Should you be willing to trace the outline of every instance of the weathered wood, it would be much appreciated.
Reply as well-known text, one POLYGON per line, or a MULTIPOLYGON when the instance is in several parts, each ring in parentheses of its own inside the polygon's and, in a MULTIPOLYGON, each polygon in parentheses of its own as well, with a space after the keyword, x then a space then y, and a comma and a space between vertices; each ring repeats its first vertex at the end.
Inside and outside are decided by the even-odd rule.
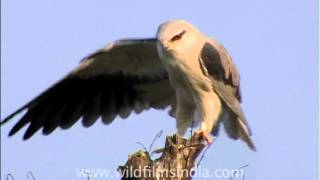
POLYGON ((203 137, 201 133, 196 133, 189 139, 185 139, 178 135, 168 136, 166 138, 165 147, 157 152, 163 154, 157 159, 153 160, 150 156, 149 152, 140 150, 132 155, 130 155, 125 165, 118 168, 119 172, 123 175, 122 180, 160 180, 164 179, 169 180, 188 180, 192 178, 192 170, 196 165, 196 160, 204 148, 203 137))

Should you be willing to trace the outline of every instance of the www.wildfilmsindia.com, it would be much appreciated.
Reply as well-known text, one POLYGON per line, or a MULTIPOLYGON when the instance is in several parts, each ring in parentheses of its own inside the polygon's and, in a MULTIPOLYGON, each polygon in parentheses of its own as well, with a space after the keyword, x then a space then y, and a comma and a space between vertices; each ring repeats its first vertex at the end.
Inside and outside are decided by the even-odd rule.
POLYGON ((235 180, 238 179, 242 179, 244 176, 244 168, 234 169, 223 168, 217 169, 213 169, 203 168, 199 167, 188 171, 184 169, 174 170, 175 169, 167 170, 151 169, 148 167, 137 169, 125 169, 122 174, 118 171, 109 169, 99 168, 94 168, 76 169, 77 177, 82 178, 98 179, 103 178, 120 178, 124 176, 137 178, 142 177, 160 177, 164 178, 181 177, 196 177, 203 178, 218 179, 222 179, 231 178, 235 180))

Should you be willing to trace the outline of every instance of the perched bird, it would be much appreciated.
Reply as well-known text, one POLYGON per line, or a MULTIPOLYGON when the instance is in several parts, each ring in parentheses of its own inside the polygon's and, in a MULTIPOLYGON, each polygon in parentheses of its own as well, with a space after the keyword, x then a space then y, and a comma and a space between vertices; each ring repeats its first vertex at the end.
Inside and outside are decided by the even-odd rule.
POLYGON ((213 141, 211 135, 217 136, 219 126, 222 122, 229 137, 233 139, 241 139, 254 151, 255 147, 250 138, 251 133, 246 119, 240 105, 241 101, 239 74, 235 65, 225 48, 215 40, 206 36, 189 23, 183 20, 171 20, 160 25, 155 38, 145 39, 125 39, 116 41, 83 59, 79 66, 54 85, 10 115, 2 121, 1 125, 5 124, 17 114, 25 110, 26 112, 10 131, 9 136, 13 135, 26 125, 29 125, 23 138, 28 139, 41 128, 44 135, 48 135, 58 127, 65 129, 70 128, 77 120, 81 119, 84 126, 89 127, 96 122, 100 115, 104 124, 110 124, 116 117, 127 118, 132 112, 139 113, 150 108, 159 109, 170 107, 169 115, 176 118, 177 134, 184 135, 187 129, 192 126, 199 126, 199 130, 209 144, 213 141))

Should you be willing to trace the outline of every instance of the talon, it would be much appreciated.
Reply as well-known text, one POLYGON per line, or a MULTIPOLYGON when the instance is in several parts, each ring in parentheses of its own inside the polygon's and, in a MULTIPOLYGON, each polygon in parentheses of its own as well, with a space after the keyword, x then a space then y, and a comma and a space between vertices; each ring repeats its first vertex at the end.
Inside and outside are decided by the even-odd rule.
POLYGON ((197 133, 201 135, 200 136, 204 138, 204 140, 206 143, 208 145, 212 144, 213 140, 211 136, 211 134, 206 131, 202 130, 197 130, 196 134, 197 133))
POLYGON ((205 133, 204 137, 207 144, 208 145, 212 144, 213 141, 211 135, 209 133, 205 133))

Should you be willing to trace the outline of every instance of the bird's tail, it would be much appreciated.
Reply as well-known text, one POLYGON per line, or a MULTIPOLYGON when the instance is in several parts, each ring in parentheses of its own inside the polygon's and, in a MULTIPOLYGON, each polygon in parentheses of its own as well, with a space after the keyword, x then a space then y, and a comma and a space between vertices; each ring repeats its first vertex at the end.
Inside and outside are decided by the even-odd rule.
POLYGON ((251 150, 256 151, 256 150, 255 146, 250 137, 251 133, 249 126, 237 116, 233 116, 223 120, 224 127, 229 137, 233 139, 237 139, 239 138, 243 140, 248 146, 251 150))
POLYGON ((246 124, 244 124, 240 118, 235 118, 237 119, 237 123, 236 123, 238 127, 237 126, 238 135, 249 147, 251 150, 256 151, 256 148, 250 137, 251 133, 249 129, 246 124))

